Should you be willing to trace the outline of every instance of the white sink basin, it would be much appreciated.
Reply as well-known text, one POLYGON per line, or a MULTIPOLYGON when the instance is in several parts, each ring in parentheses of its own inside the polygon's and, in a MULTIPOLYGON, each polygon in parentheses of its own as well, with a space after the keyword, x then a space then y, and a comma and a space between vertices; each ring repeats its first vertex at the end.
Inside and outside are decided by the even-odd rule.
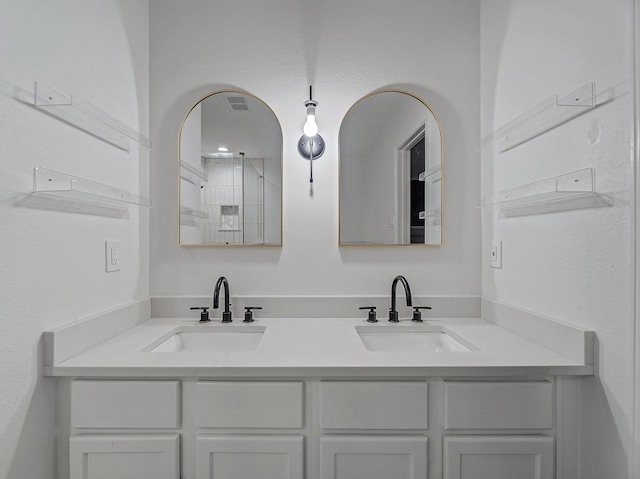
POLYGON ((260 342, 267 327, 253 326, 233 326, 203 325, 192 327, 182 327, 148 346, 143 350, 156 353, 163 352, 241 352, 254 351, 260 342))
POLYGON ((360 339, 367 350, 379 352, 399 352, 404 351, 413 352, 417 351, 428 352, 469 352, 471 349, 440 328, 410 327, 396 327, 380 326, 378 327, 356 327, 360 339))

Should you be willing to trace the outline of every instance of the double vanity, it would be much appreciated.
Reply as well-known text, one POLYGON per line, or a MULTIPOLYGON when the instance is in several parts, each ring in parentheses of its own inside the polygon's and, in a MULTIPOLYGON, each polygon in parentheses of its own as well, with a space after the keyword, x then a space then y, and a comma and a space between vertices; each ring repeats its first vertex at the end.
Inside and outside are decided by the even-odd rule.
POLYGON ((423 315, 423 322, 411 321, 411 309, 398 305, 400 321, 394 324, 381 314, 376 323, 355 305, 373 304, 388 306, 388 298, 262 298, 263 310, 256 311, 252 322, 242 322, 242 308, 261 303, 259 298, 234 298, 234 320, 224 325, 218 316, 205 324, 187 307, 206 298, 153 298, 45 333, 46 374, 58 377, 60 477, 91 479, 99 477, 148 478, 281 479, 405 479, 552 478, 571 477, 575 451, 571 440, 579 424, 577 403, 580 377, 594 374, 593 333, 484 299, 474 298, 429 298, 434 309, 423 315), (300 317, 296 304, 314 305, 314 317, 300 317))

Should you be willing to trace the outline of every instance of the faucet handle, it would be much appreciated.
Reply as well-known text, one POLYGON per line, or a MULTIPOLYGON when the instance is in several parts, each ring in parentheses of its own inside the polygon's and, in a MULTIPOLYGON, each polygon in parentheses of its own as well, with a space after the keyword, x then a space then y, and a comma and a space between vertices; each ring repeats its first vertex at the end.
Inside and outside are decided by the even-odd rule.
POLYGON ((429 306, 414 306, 413 309, 414 309, 413 314, 412 321, 417 322, 423 322, 421 315, 421 309, 426 309, 430 310, 433 309, 429 306))
POLYGON ((374 323, 378 322, 378 321, 376 317, 376 307, 374 306, 365 306, 363 307, 359 307, 359 310, 362 310, 369 309, 368 315, 367 322, 374 323))
POLYGON ((201 310, 200 316, 200 320, 199 322, 203 323, 208 322, 210 321, 209 314, 209 307, 190 307, 190 310, 201 310))
MULTIPOLYGON (((232 313, 229 309, 229 311, 223 311, 222 314, 222 318, 221 322, 224 323, 228 323, 232 322, 232 313)), ((230 307, 233 305, 229 304, 229 308, 230 307)))
POLYGON ((252 310, 261 310, 264 308, 260 307, 256 307, 252 306, 253 307, 245 307, 245 311, 243 323, 250 323, 254 321, 253 316, 252 310))

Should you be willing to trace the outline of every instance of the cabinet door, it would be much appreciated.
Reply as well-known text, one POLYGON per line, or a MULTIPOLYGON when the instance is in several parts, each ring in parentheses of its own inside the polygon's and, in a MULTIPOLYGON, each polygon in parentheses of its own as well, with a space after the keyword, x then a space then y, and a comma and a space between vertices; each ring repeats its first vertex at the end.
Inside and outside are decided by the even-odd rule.
POLYGON ((369 436, 326 436, 321 438, 320 451, 321 460, 320 471, 320 479, 427 479, 427 437, 369 436))
POLYGON ((75 436, 70 438, 70 479, 176 479, 180 478, 179 463, 179 435, 104 435, 91 435, 75 436))
POLYGON ((135 428, 146 429, 175 428, 179 427, 180 417, 180 382, 163 380, 153 381, 127 380, 76 380, 71 383, 71 428, 117 428, 130 429, 135 428))
POLYGON ((320 404, 321 412, 320 420, 322 429, 382 429, 419 430, 428 428, 428 383, 424 381, 322 381, 321 386, 320 404))
POLYGON ((554 443, 553 438, 538 436, 451 436, 444 439, 444 479, 553 479, 553 455, 554 443))
POLYGON ((252 436, 198 436, 197 441, 197 479, 303 479, 303 436, 252 436))
POLYGON ((444 425, 446 429, 551 429, 553 425, 553 387, 551 381, 511 381, 507 382, 485 381, 445 381, 445 418, 444 425))
POLYGON ((196 392, 197 396, 196 411, 197 425, 201 427, 222 428, 302 428, 304 415, 304 385, 301 381, 291 382, 281 382, 277 381, 265 382, 252 381, 254 382, 237 381, 221 382, 198 382, 196 392))

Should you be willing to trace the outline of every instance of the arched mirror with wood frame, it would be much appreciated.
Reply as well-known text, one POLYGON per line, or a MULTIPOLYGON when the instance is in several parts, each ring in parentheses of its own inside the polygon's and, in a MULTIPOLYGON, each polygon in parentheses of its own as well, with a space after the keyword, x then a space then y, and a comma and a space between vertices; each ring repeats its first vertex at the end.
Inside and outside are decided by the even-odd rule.
POLYGON ((238 90, 220 90, 205 95, 188 110, 180 127, 178 148, 179 160, 179 244, 183 246, 270 245, 278 246, 282 244, 282 132, 280 124, 272 109, 261 99, 247 92, 238 90))
POLYGON ((340 246, 363 245, 425 245, 436 246, 442 244, 443 202, 442 176, 443 168, 443 140, 439 121, 433 110, 425 101, 413 94, 399 90, 379 90, 360 99, 347 112, 340 127, 339 140, 339 240, 340 246))

